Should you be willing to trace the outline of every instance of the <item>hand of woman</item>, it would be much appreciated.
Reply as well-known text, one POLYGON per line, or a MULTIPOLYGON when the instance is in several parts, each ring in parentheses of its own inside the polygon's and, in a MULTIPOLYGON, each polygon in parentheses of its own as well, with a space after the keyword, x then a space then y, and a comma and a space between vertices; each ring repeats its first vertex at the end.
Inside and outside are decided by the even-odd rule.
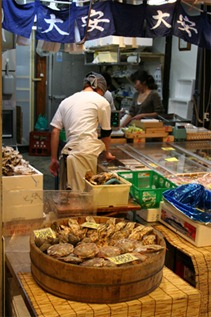
POLYGON ((143 115, 141 114, 139 114, 135 116, 130 120, 141 120, 143 117, 143 115))

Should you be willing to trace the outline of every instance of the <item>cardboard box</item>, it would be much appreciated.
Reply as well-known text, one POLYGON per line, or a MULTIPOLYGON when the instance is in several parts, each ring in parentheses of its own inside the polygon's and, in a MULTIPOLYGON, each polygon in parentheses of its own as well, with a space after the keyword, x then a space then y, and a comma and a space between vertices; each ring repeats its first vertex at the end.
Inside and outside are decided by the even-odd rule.
POLYGON ((88 191, 93 191, 93 203, 95 208, 110 207, 124 206, 128 206, 129 192, 132 184, 124 179, 120 177, 121 184, 109 185, 93 185, 85 179, 85 191, 90 192, 88 191))
POLYGON ((118 57, 117 52, 103 51, 98 51, 100 52, 96 52, 95 57, 96 58, 97 58, 98 63, 117 63, 117 61, 118 57))
POLYGON ((3 176, 2 179, 3 210, 3 222, 14 220, 39 218, 43 216, 43 197, 42 199, 43 191, 43 174, 37 170, 32 167, 30 169, 34 170, 35 174, 27 175, 3 176))
POLYGON ((141 121, 139 120, 135 120, 131 121, 131 125, 133 124, 137 127, 139 127, 145 130, 147 128, 162 128, 164 124, 163 123, 163 122, 156 119, 142 119, 141 121))
POLYGON ((161 202, 161 208, 160 217, 159 221, 188 241, 192 244, 198 247, 209 246, 211 245, 211 225, 205 225, 198 222, 192 220, 173 206, 165 202, 161 202))

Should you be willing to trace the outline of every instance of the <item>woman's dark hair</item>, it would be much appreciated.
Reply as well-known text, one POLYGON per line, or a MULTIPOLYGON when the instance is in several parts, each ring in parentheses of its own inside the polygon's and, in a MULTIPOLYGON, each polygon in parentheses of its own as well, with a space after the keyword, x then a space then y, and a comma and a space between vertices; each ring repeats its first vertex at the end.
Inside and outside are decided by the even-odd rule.
POLYGON ((156 84, 154 79, 152 75, 148 74, 148 72, 146 71, 141 71, 139 70, 132 74, 131 74, 130 78, 133 83, 134 83, 138 80, 143 84, 145 84, 148 88, 153 90, 157 89, 157 84, 156 84))
POLYGON ((110 88, 112 84, 112 79, 110 74, 106 72, 103 72, 102 75, 105 79, 107 84, 108 88, 110 88))

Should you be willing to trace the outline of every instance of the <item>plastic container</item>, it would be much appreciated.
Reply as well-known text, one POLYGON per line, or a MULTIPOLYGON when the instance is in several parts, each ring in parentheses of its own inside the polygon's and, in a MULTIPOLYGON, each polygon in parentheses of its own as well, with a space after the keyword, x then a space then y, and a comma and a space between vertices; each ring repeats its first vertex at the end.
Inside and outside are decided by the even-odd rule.
POLYGON ((88 192, 92 191, 93 193, 93 199, 94 207, 98 208, 107 207, 128 206, 129 193, 130 191, 131 183, 124 179, 125 178, 120 178, 121 184, 99 185, 93 185, 85 179, 85 191, 88 192))
POLYGON ((2 201, 3 215, 2 213, 3 222, 13 221, 20 220, 41 218, 43 215, 43 203, 42 199, 43 191, 43 174, 37 170, 30 166, 31 170, 35 173, 27 175, 2 176, 2 201))
POLYGON ((32 131, 31 130, 30 135, 29 156, 50 156, 51 154, 51 134, 50 132, 42 131, 32 131))
POLYGON ((159 208, 159 205, 162 200, 162 194, 165 190, 176 187, 178 186, 175 184, 156 172, 151 170, 142 170, 140 171, 132 171, 118 172, 118 175, 133 184, 130 189, 131 196, 141 205, 141 208, 159 208))

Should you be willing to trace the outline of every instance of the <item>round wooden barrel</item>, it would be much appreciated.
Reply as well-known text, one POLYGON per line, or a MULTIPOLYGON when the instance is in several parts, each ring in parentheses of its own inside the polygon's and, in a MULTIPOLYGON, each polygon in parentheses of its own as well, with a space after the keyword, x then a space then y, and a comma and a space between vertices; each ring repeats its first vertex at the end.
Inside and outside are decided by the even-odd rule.
MULTIPOLYGON (((85 267, 62 262, 49 256, 44 253, 35 245, 34 238, 34 233, 30 238, 30 246, 31 268, 32 274, 37 283, 44 289, 49 292, 60 297, 70 300, 91 303, 116 303, 136 299, 149 293, 159 286, 162 278, 162 274, 165 258, 165 248, 161 251, 140 264, 116 267, 85 267)), ((155 230, 157 237, 158 235, 160 245, 165 247, 165 242, 161 234, 155 230)), ((96 222, 103 223, 107 221, 108 217, 95 217, 96 222)), ((67 224, 67 218, 57 221, 61 224, 67 224)), ((84 223, 85 217, 77 218, 79 223, 84 223)))

